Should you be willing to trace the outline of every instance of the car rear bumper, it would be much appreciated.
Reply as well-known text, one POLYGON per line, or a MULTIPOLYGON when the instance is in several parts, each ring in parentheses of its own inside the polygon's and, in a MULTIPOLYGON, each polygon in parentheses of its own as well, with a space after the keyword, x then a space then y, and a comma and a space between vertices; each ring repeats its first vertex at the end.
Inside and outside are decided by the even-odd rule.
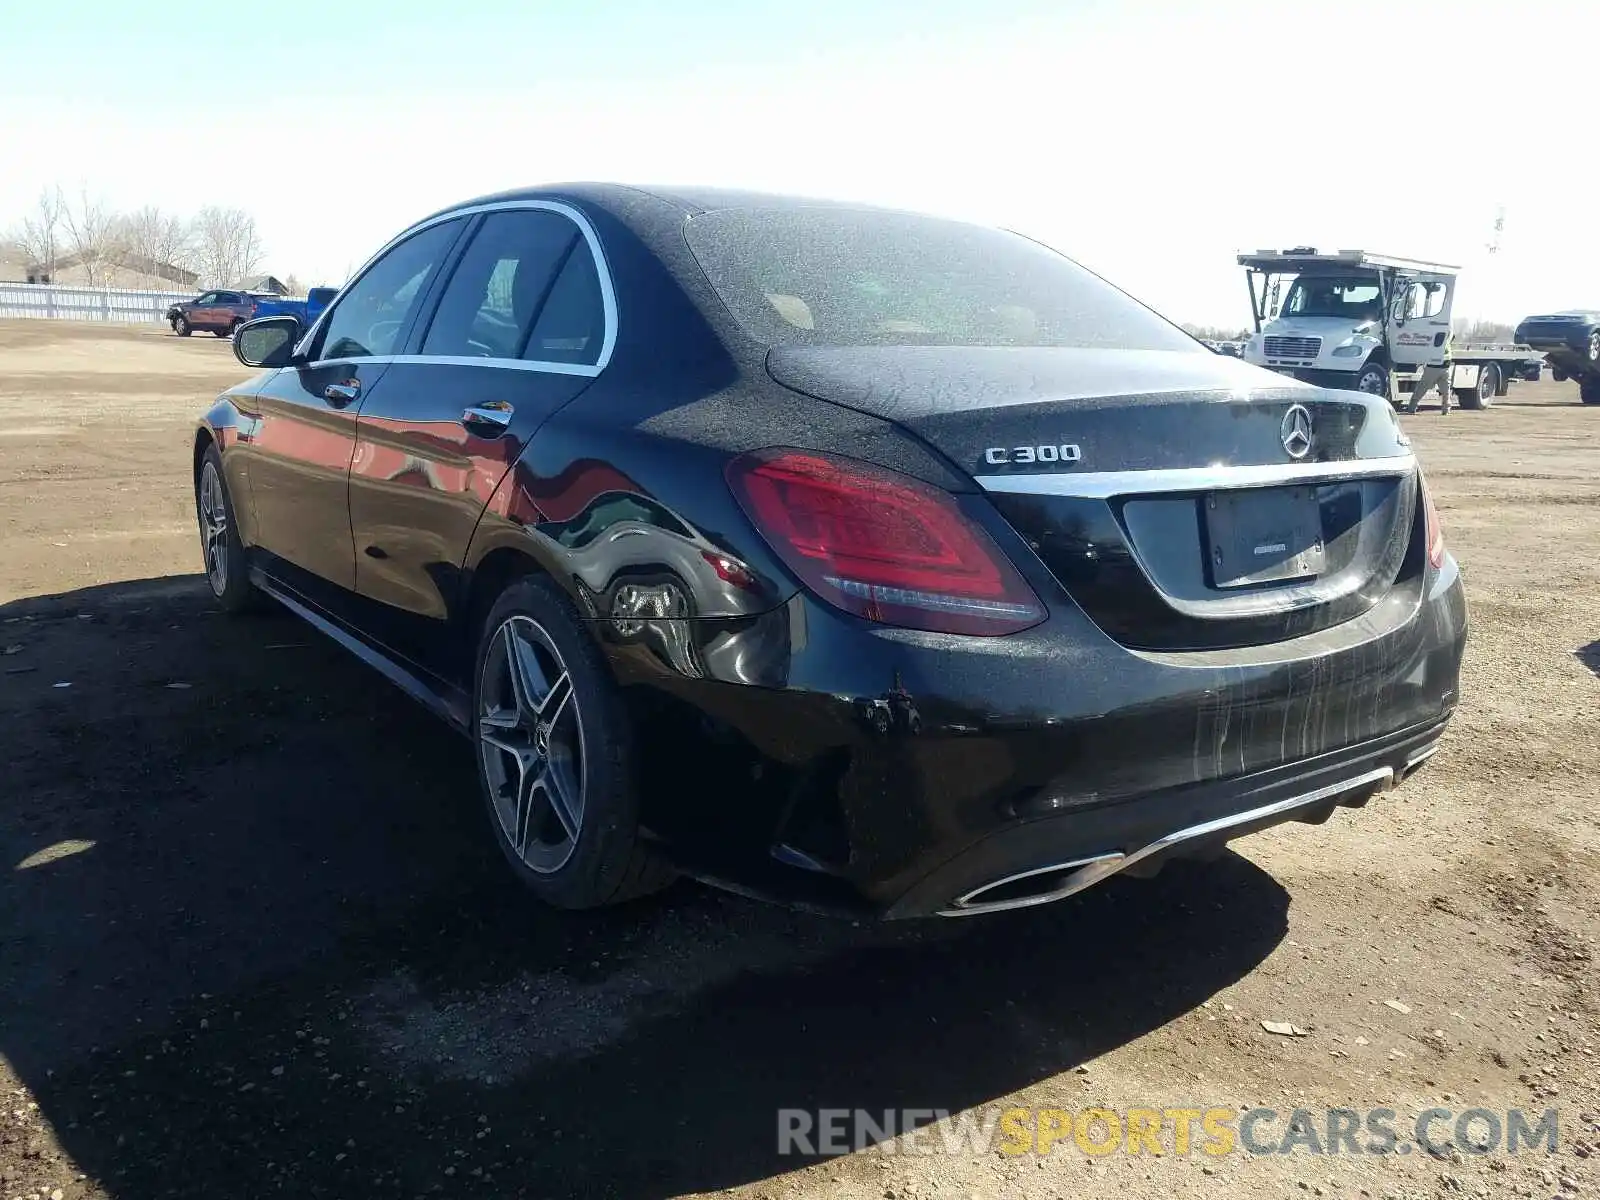
POLYGON ((1573 325, 1529 329, 1525 328, 1517 330, 1517 340, 1563 364, 1578 367, 1589 366, 1588 354, 1592 330, 1590 326, 1573 325))
POLYGON ((972 893, 1009 877, 1111 855, 1142 856, 1119 867, 1135 870, 1258 828, 1355 802, 1408 771, 1433 744, 1454 708, 1467 622, 1458 569, 1448 557, 1443 569, 1390 596, 1360 618, 1287 642, 1240 650, 1142 653, 1115 643, 1063 596, 1049 600, 1053 615, 1040 627, 1002 639, 963 638, 884 628, 846 616, 801 594, 766 616, 735 621, 634 622, 626 639, 596 620, 613 667, 633 703, 646 754, 645 824, 687 872, 757 894, 899 918, 978 908, 972 893), (1146 851, 1162 838, 1235 817, 1240 822, 1146 851))
POLYGON ((1157 793, 1067 817, 1050 818, 997 832, 931 872, 892 904, 885 915, 892 917, 928 915, 963 916, 1036 905, 1062 899, 1119 873, 1149 874, 1172 858, 1208 857, 1232 839, 1290 821, 1321 823, 1339 806, 1360 807, 1377 794, 1399 784, 1433 755, 1446 720, 1274 770, 1157 793))

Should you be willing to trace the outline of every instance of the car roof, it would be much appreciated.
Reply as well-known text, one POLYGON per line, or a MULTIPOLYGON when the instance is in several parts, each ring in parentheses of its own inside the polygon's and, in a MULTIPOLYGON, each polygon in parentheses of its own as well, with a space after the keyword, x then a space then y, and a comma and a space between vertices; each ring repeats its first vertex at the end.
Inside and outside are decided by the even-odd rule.
POLYGON ((574 182, 510 190, 463 201, 430 215, 427 220, 483 205, 529 200, 561 200, 593 204, 613 212, 635 207, 640 200, 649 198, 676 210, 684 216, 732 208, 792 209, 825 207, 829 208, 886 212, 906 211, 855 201, 704 185, 647 186, 609 182, 574 182))

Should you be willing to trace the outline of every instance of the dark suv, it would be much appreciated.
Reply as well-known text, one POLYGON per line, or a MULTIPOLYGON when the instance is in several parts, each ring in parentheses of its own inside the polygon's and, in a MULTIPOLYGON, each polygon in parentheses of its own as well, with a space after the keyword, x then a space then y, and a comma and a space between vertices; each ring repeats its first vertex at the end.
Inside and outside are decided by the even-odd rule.
POLYGON ((1526 317, 1515 330, 1516 341, 1544 353, 1551 366, 1553 377, 1559 382, 1570 378, 1578 381, 1581 401, 1587 405, 1600 405, 1600 310, 1571 310, 1561 313, 1526 317))

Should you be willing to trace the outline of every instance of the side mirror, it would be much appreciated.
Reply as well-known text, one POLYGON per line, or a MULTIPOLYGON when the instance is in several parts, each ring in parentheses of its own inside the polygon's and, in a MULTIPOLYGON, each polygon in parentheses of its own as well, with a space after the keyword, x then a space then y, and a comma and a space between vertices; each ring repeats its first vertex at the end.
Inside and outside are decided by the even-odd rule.
POLYGON ((292 315, 275 315, 248 321, 236 330, 233 341, 235 355, 244 365, 256 368, 277 368, 290 365, 293 357, 293 348, 302 333, 299 318, 292 315))

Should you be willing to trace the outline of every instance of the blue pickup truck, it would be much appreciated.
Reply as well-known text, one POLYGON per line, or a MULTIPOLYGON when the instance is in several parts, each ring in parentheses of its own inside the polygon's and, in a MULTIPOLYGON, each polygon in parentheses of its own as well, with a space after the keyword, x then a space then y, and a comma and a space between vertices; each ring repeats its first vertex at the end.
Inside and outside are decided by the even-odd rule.
POLYGON ((252 319, 269 316, 290 315, 298 318, 303 328, 308 328, 335 297, 338 289, 330 287, 311 288, 304 300, 275 297, 256 297, 255 310, 252 319))

